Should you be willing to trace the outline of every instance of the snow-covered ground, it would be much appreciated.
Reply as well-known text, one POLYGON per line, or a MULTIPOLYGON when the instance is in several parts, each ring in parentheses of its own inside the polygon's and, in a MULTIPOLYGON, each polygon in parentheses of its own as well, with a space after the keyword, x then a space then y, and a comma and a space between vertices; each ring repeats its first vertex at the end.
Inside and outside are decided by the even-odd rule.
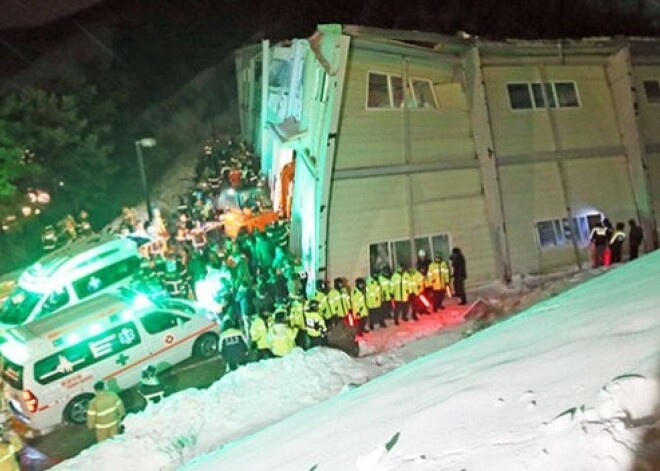
POLYGON ((455 340, 442 325, 458 317, 449 310, 443 322, 427 317, 419 328, 390 329, 374 333, 361 348, 378 353, 357 360, 330 349, 298 351, 282 359, 252 364, 226 376, 206 390, 179 393, 137 415, 126 417, 126 434, 103 443, 58 466, 57 470, 169 470, 182 466, 187 470, 359 470, 620 470, 645 469, 638 463, 657 452, 659 434, 650 433, 657 422, 660 323, 660 252, 612 270, 573 289, 551 297, 516 316, 439 350, 455 340), (386 345, 402 345, 420 332, 439 333, 388 352, 386 345), (406 363, 421 354, 436 351, 428 355, 406 363))

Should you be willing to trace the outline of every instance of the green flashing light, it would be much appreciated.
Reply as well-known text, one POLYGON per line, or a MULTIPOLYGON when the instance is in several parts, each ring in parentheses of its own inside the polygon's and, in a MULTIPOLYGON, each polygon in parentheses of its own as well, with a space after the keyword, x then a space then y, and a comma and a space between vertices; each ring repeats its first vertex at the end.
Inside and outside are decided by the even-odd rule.
POLYGON ((153 304, 149 298, 149 297, 144 294, 140 293, 138 293, 134 298, 132 302, 132 303, 135 307, 139 309, 142 308, 151 307, 153 304))
POLYGON ((66 336, 65 342, 67 345, 71 345, 77 343, 80 339, 79 333, 73 332, 66 336))
POLYGON ((95 324, 91 324, 88 328, 88 332, 90 336, 93 336, 99 334, 103 331, 103 327, 102 325, 98 323, 93 323, 95 324))

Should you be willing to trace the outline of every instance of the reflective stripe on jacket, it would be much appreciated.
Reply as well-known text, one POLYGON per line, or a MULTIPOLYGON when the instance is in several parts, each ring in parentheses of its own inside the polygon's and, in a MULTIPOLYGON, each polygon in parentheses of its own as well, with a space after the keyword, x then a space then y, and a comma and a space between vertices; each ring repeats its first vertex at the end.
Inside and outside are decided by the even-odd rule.
POLYGON ((87 423, 89 428, 104 429, 115 426, 125 414, 124 405, 118 395, 110 391, 101 391, 96 393, 94 399, 90 402, 87 414, 87 423))
POLYGON ((366 302, 367 308, 372 309, 381 307, 382 303, 382 292, 381 287, 378 281, 370 277, 367 281, 366 290, 366 302))
POLYGON ((401 273, 395 273, 392 277, 390 281, 392 286, 393 299, 398 302, 404 302, 408 301, 409 296, 410 292, 410 275, 407 273, 399 274, 401 273))
POLYGON ((364 293, 356 287, 353 289, 351 297, 352 309, 354 315, 359 318, 363 318, 368 316, 368 311, 366 306, 365 297, 364 293))
POLYGON ((294 329, 283 323, 276 323, 269 328, 267 338, 269 347, 273 355, 280 357, 285 355, 295 348, 295 340, 297 333, 297 329, 294 329))
POLYGON ((258 349, 262 350, 268 348, 267 338, 267 334, 268 330, 265 321, 260 317, 258 317, 253 320, 251 324, 249 333, 252 341, 256 343, 258 349))

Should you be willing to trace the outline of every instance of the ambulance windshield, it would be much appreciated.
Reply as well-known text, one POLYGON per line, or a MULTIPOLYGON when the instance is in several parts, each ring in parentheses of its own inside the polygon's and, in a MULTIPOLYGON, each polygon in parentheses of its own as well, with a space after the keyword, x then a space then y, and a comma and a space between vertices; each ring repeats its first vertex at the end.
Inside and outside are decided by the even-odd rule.
POLYGON ((44 294, 28 291, 19 286, 13 290, 4 303, 0 312, 0 322, 6 324, 20 324, 26 321, 32 311, 44 294))

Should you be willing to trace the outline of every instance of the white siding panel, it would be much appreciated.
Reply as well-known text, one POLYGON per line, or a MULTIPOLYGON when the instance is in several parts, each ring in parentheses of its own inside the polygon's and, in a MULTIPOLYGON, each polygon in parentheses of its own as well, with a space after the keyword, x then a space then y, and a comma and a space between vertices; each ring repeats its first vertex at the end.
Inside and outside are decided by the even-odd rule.
POLYGON ((561 218, 565 216, 565 209, 558 169, 556 163, 543 163, 541 164, 529 164, 501 167, 500 173, 506 225, 510 248, 512 269, 514 273, 536 273, 542 271, 542 258, 538 247, 534 223, 539 220, 561 218))
POLYGON ((606 158, 593 158, 565 162, 566 175, 572 206, 576 212, 585 212, 594 209, 604 213, 613 223, 618 221, 625 222, 631 218, 636 218, 636 213, 626 160, 624 157, 610 157, 606 158))
POLYGON ((404 238, 408 236, 409 218, 407 207, 407 177, 403 176, 384 177, 337 181, 333 182, 330 207, 328 237, 328 279, 344 275, 351 280, 366 275, 368 267, 368 243, 373 242, 404 238))

